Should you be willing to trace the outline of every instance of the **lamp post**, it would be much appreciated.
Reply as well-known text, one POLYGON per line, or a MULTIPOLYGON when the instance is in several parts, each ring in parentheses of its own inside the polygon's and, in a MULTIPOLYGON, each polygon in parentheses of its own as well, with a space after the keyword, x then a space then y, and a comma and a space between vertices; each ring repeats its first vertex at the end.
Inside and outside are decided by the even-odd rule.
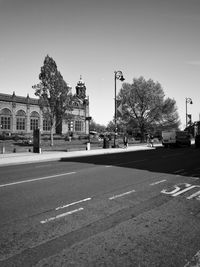
POLYGON ((193 103, 191 98, 187 98, 185 99, 186 107, 186 126, 187 128, 188 120, 187 108, 187 104, 193 104, 193 103))
POLYGON ((84 119, 87 121, 88 121, 88 141, 87 145, 86 150, 90 150, 90 122, 92 118, 93 117, 89 116, 84 119))
POLYGON ((115 91, 114 104, 115 109, 114 118, 114 128, 115 126, 114 133, 114 147, 113 145, 114 149, 116 147, 116 143, 117 127, 117 109, 116 94, 116 81, 117 79, 123 82, 126 79, 124 79, 122 71, 114 71, 114 91, 115 89, 114 93, 115 91))

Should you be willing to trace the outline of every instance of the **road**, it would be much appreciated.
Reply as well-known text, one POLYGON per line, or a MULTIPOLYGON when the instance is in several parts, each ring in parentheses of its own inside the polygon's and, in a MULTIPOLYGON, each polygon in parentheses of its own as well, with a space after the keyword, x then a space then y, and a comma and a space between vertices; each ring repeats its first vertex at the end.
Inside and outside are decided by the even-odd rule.
POLYGON ((68 159, 59 161, 0 167, 0 266, 120 266, 199 266, 191 264, 200 260, 200 151, 192 147, 188 148, 169 149, 159 148, 153 150, 132 152, 68 159))

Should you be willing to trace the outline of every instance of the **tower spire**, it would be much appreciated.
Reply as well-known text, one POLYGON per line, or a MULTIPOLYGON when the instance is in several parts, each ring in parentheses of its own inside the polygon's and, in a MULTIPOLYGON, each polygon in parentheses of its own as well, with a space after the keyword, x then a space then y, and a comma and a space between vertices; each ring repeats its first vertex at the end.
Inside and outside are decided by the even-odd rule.
POLYGON ((80 75, 80 78, 77 84, 76 89, 76 95, 80 98, 84 99, 86 96, 86 87, 84 81, 82 79, 82 75, 80 75))

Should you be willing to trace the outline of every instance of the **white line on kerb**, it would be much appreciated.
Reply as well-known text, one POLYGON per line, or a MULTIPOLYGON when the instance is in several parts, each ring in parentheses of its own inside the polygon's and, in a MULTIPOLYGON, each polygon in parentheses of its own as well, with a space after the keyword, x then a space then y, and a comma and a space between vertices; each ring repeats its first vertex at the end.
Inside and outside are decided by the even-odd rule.
POLYGON ((166 181, 166 179, 162 180, 149 184, 152 186, 155 185, 162 183, 166 181))
POLYGON ((54 210, 59 210, 73 205, 81 203, 87 201, 91 200, 91 198, 88 198, 84 199, 71 203, 61 206, 58 207, 54 210))
POLYGON ((67 173, 60 174, 49 176, 38 178, 37 178, 26 180, 16 182, 5 184, 0 185, 0 187, 4 187, 20 184, 27 183, 41 180, 50 179, 62 176, 73 174, 77 173, 75 172, 71 172, 67 173))
POLYGON ((49 218, 39 222, 42 224, 44 224, 57 219, 64 217, 68 215, 70 215, 79 211, 83 210, 83 208, 79 208, 79 209, 74 210, 64 213, 58 215, 54 217, 49 218))
POLYGON ((121 197, 125 195, 131 194, 131 193, 135 192, 135 190, 131 190, 133 191, 129 191, 118 195, 115 195, 109 198, 109 200, 111 200, 121 197))

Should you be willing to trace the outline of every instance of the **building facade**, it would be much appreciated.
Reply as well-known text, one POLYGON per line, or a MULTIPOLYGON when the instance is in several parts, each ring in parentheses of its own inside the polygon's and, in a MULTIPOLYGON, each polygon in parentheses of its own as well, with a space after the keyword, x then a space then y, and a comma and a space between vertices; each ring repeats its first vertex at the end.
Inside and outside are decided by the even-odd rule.
MULTIPOLYGON (((12 95, 0 93, 0 134, 6 133, 7 134, 25 134, 32 135, 34 129, 39 128, 42 134, 50 134, 50 126, 47 120, 43 117, 43 113, 41 108, 39 104, 39 99, 31 98, 27 94, 27 97, 17 96, 14 91, 12 95)), ((72 106, 72 110, 70 113, 70 120, 66 121, 63 120, 60 132, 60 134, 71 134, 73 133, 78 135, 83 134, 89 134, 89 123, 86 119, 89 115, 89 99, 86 95, 86 87, 81 76, 76 87, 76 92, 73 96, 72 106)), ((54 133, 56 133, 56 129, 54 129, 54 133)))

